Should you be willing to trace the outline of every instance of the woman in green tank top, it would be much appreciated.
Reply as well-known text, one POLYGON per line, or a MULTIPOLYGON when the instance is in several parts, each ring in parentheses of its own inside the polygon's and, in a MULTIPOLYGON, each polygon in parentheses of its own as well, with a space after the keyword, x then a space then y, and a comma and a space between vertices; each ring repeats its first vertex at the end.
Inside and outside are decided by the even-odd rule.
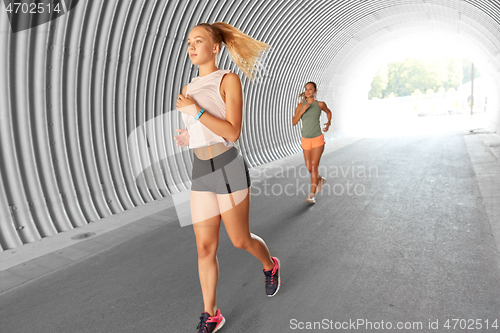
POLYGON ((321 187, 326 182, 325 178, 321 177, 318 172, 319 163, 323 152, 325 143, 320 124, 320 120, 321 110, 327 114, 328 122, 324 124, 324 132, 328 131, 331 122, 332 114, 325 103, 315 99, 317 90, 315 82, 308 82, 305 86, 305 91, 298 97, 302 100, 297 106, 292 122, 294 127, 302 119, 302 127, 301 132, 302 136, 301 143, 303 150, 306 166, 311 176, 311 192, 307 200, 309 203, 315 203, 315 195, 321 191, 321 187))

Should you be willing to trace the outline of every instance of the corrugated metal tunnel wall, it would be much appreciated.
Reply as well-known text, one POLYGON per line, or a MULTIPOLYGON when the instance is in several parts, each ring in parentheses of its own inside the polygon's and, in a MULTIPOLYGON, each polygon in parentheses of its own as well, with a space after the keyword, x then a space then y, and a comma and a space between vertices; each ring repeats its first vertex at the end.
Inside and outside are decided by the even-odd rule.
MULTIPOLYGON (((0 250, 14 248, 162 198, 182 189, 182 183, 189 180, 191 154, 174 146, 174 129, 183 127, 181 117, 175 109, 175 97, 197 72, 188 59, 185 42, 189 29, 199 22, 224 21, 273 46, 265 61, 266 70, 257 83, 248 82, 223 52, 219 67, 233 70, 242 77, 245 100, 244 125, 240 141, 241 151, 253 167, 300 151, 300 130, 291 126, 291 118, 303 85, 310 80, 318 82, 318 99, 326 101, 334 113, 334 129, 327 134, 328 141, 342 134, 345 123, 351 120, 349 102, 350 73, 355 70, 359 61, 385 39, 404 34, 406 29, 430 26, 462 36, 478 46, 488 58, 489 74, 496 82, 496 96, 500 95, 500 4, 498 0, 348 0, 198 1, 122 0, 91 1, 80 0, 72 10, 52 21, 14 34, 5 9, 0 11, 0 250), (145 187, 136 182, 137 168, 143 171, 145 187), (146 145, 134 135, 139 127, 146 136, 146 145)), ((490 111, 493 126, 500 132, 500 105, 497 99, 490 111)), ((66 1, 66 9, 71 7, 70 1, 66 1)))

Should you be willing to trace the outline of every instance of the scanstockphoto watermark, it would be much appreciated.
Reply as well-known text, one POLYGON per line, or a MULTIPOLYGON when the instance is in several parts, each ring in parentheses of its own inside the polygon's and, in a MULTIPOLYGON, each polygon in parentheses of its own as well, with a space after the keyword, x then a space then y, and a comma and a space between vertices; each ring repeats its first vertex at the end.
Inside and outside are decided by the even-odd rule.
POLYGON ((289 320, 289 326, 291 330, 310 330, 351 331, 359 331, 375 330, 385 332, 395 330, 405 330, 414 332, 423 330, 430 331, 436 331, 443 330, 454 332, 458 329, 462 331, 485 330, 499 331, 500 325, 500 318, 457 318, 435 319, 429 319, 422 321, 393 321, 361 319, 350 319, 347 321, 336 321, 326 318, 319 321, 302 321, 295 318, 289 320))
MULTIPOLYGON (((421 330, 425 327, 423 322, 394 322, 381 320, 379 321, 373 321, 366 319, 359 319, 344 321, 336 321, 326 318, 320 321, 300 321, 297 319, 291 319, 289 323, 290 329, 295 330, 336 330, 334 331, 378 330, 384 331, 397 329, 402 330, 416 331, 421 330)), ((434 323, 429 320, 428 326, 425 328, 435 328, 434 323)))
MULTIPOLYGON (((303 179, 310 179, 310 174, 306 166, 303 165, 298 167, 296 166, 255 168, 250 171, 252 182, 251 195, 279 196, 293 196, 306 195, 310 193, 311 185, 303 181, 303 179), (283 179, 284 181, 277 182, 273 179, 283 179)), ((378 178, 379 173, 377 166, 356 165, 353 160, 352 165, 342 166, 333 165, 329 166, 322 165, 318 167, 319 175, 329 180, 322 187, 322 192, 318 195, 353 196, 363 196, 366 192, 366 185, 360 182, 366 179, 371 178, 378 178)))

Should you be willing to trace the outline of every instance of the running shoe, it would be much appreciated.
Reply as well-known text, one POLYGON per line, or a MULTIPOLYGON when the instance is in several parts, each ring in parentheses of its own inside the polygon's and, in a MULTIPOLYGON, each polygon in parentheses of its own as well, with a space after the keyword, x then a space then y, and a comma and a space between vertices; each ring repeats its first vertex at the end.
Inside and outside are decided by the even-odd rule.
POLYGON ((308 198, 306 200, 307 202, 315 204, 314 203, 316 202, 315 195, 316 194, 310 194, 308 198))
POLYGON ((218 331, 225 323, 225 319, 222 315, 219 309, 218 309, 215 316, 211 317, 210 316, 206 311, 201 314, 200 321, 197 328, 198 329, 198 333, 213 333, 218 331))
POLYGON ((268 297, 273 297, 278 291, 280 287, 280 263, 279 259, 275 257, 271 257, 274 263, 274 266, 272 270, 267 270, 269 271, 264 270, 265 278, 265 285, 266 293, 268 297))
POLYGON ((320 178, 317 185, 316 190, 316 194, 321 192, 323 184, 326 182, 326 179, 320 176, 320 178))

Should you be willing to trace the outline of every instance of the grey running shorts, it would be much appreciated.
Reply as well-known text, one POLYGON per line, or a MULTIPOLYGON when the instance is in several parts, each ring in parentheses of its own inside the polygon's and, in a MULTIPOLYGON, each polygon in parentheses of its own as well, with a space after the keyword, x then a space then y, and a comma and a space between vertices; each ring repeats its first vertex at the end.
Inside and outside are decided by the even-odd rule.
POLYGON ((233 147, 223 153, 208 160, 201 160, 194 153, 194 159, 192 175, 192 191, 206 191, 213 192, 217 194, 226 194, 249 188, 251 184, 248 167, 243 157, 238 152, 237 148, 233 147))

